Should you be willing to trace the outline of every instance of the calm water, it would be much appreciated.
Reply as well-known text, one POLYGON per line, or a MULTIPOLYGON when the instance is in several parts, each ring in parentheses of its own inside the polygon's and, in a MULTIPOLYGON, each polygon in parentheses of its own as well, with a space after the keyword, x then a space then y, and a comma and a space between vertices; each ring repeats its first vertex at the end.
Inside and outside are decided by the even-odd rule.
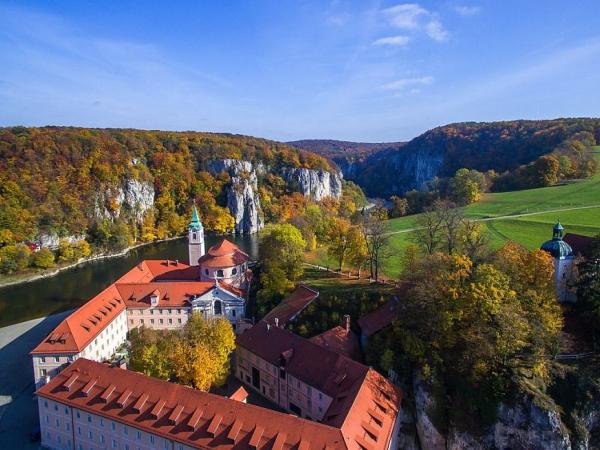
MULTIPOLYGON (((56 276, 19 285, 15 285, 0 289, 0 327, 74 308, 82 304, 117 279, 143 259, 177 259, 188 262, 187 239, 180 239, 171 241, 153 244, 134 249, 125 256, 90 262, 75 268, 60 273, 56 276)), ((258 240, 256 235, 228 237, 250 255, 252 259, 258 257, 258 240)), ((214 236, 206 236, 206 249, 219 241, 222 237, 214 236)))

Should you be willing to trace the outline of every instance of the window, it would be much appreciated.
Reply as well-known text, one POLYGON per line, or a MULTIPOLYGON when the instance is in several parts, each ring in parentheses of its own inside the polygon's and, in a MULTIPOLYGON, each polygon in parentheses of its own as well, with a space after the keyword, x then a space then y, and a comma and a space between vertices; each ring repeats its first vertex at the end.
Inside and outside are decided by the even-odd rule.
POLYGON ((178 323, 182 324, 180 323, 182 323, 182 319, 180 318, 178 318, 178 323))
POLYGON ((159 319, 159 323, 162 324, 163 324, 163 319, 161 319, 163 318, 159 319))
POLYGON ((47 408, 48 408, 48 402, 46 401, 44 401, 44 407, 47 408))
POLYGON ((137 434, 137 439, 140 440, 141 440, 141 433, 138 429, 137 434))
POLYGON ((40 357, 40 361, 41 363, 45 363, 46 362, 46 358, 44 357, 40 357))
POLYGON ((104 435, 100 435, 100 443, 102 443, 102 445, 105 441, 104 435))
POLYGON ((81 418, 80 417, 80 413, 78 410, 76 414, 77 419, 81 418))
POLYGON ((57 428, 60 428, 60 424, 59 419, 55 419, 55 424, 57 428))
POLYGON ((47 370, 45 369, 41 369, 41 371, 40 372, 42 377, 45 377, 47 374, 47 370))
POLYGON ((88 431, 88 437, 90 440, 94 438, 93 437, 92 431, 88 431))
POLYGON ((218 269, 217 272, 217 277, 223 277, 224 275, 224 271, 222 269, 218 269))
POLYGON ((73 362, 74 361, 74 357, 73 355, 69 355, 67 358, 69 362, 73 362))
POLYGON ((112 442, 112 448, 117 448, 117 444, 115 439, 113 439, 112 442))
POLYGON ((78 434, 79 435, 81 435, 81 427, 78 426, 77 428, 78 434))
POLYGON ((128 427, 125 425, 123 425, 123 430, 125 435, 128 435, 128 427))
POLYGON ((140 319, 140 323, 143 324, 144 324, 144 319, 140 319))
POLYGON ((219 300, 215 300, 214 305, 214 314, 217 315, 221 315, 222 313, 222 302, 219 300))
POLYGON ((45 420, 46 423, 49 423, 49 417, 50 416, 46 415, 45 420))
POLYGON ((154 444, 155 440, 155 439, 154 435, 150 435, 150 443, 153 444, 154 444))
POLYGON ((104 425, 104 423, 103 418, 100 418, 100 426, 103 427, 104 425))
POLYGON ((236 275, 237 273, 237 268, 234 267, 232 270, 232 275, 236 275))
POLYGON ((150 319, 151 324, 154 324, 154 319, 150 319))
POLYGON ((66 431, 70 431, 70 423, 67 422, 65 427, 66 431))
POLYGON ((209 274, 209 270, 208 269, 204 269, 206 270, 204 271, 206 276, 210 275, 209 274))
POLYGON ((169 324, 172 324, 173 322, 171 318, 169 318, 168 321, 169 324))
POLYGON ((115 422, 111 422, 111 427, 112 431, 115 431, 116 427, 116 426, 115 422))
POLYGON ((321 400, 323 399, 322 393, 320 391, 318 396, 319 398, 319 400, 321 400))
POLYGON ((92 423, 92 419, 91 415, 88 414, 88 418, 87 416, 88 423, 92 423))

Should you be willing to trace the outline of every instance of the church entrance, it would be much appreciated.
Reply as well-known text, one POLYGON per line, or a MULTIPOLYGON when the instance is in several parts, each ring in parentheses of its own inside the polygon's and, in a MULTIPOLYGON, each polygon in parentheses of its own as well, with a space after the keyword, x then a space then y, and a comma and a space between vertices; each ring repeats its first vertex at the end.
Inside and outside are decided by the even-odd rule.
POLYGON ((214 314, 217 315, 222 315, 222 302, 219 300, 215 300, 214 305, 214 314))

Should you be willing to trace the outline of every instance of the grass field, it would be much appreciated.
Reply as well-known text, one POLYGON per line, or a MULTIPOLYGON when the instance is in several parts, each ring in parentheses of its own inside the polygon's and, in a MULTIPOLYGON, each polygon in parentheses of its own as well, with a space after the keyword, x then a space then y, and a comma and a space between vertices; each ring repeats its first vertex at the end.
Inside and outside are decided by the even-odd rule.
MULTIPOLYGON (((542 242, 550 238, 552 233, 552 226, 559 218, 566 231, 590 236, 600 233, 600 173, 588 179, 559 186, 519 191, 485 194, 480 202, 464 207, 464 213, 466 217, 476 220, 482 220, 485 225, 491 245, 496 249, 509 240, 518 242, 530 249, 538 248, 542 242)), ((384 271, 387 277, 397 277, 401 271, 403 250, 413 242, 413 234, 410 230, 416 227, 417 215, 389 220, 389 228, 391 233, 390 244, 392 256, 386 260, 384 271)), ((334 267, 334 263, 328 259, 324 249, 320 249, 308 255, 309 260, 334 267)), ((600 145, 595 150, 600 161, 600 145)))

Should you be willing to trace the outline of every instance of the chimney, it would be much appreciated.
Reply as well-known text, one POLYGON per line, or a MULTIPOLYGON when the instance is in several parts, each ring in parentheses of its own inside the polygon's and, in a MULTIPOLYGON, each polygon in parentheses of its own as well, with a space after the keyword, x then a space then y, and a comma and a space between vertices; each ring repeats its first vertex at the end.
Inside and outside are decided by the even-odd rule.
POLYGON ((276 316, 274 319, 274 321, 275 327, 279 327, 279 320, 276 316))
POLYGON ((350 322, 351 320, 350 315, 346 314, 344 316, 344 326, 346 331, 349 332, 350 330, 350 322))

